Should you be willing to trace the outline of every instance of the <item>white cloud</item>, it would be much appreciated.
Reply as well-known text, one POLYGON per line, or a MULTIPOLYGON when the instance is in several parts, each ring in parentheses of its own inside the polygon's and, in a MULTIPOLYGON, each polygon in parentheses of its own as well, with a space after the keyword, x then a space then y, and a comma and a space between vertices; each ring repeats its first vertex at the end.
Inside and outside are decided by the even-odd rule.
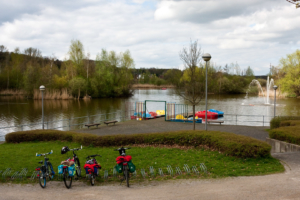
POLYGON ((235 1, 231 0, 193 1, 161 1, 131 0, 99 1, 95 0, 66 2, 62 1, 51 1, 47 2, 34 0, 29 0, 27 6, 22 1, 18 0, 18 4, 6 3, 0 10, 6 10, 7 16, 0 14, 0 34, 1 32, 0 43, 8 47, 11 51, 16 47, 23 49, 30 47, 35 47, 40 49, 45 57, 54 54, 62 60, 67 53, 71 39, 80 39, 94 60, 97 53, 102 49, 121 51, 130 50, 135 60, 136 67, 159 67, 170 68, 182 66, 178 54, 181 49, 189 44, 190 39, 194 40, 198 39, 199 43, 204 51, 211 53, 214 62, 220 65, 237 61, 242 68, 250 66, 254 69, 256 74, 268 74, 269 63, 276 65, 280 58, 300 47, 299 35, 300 29, 300 18, 299 11, 286 2, 277 0, 267 0, 263 2, 257 0, 235 1), (148 5, 157 4, 156 8, 148 5))

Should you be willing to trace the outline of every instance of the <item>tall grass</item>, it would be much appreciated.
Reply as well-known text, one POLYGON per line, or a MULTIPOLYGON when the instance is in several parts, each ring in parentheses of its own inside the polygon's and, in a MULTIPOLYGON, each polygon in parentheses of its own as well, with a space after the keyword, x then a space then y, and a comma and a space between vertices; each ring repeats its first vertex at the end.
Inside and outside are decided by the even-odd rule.
MULTIPOLYGON (((61 100, 73 99, 72 95, 70 95, 67 89, 58 90, 56 89, 52 89, 48 90, 45 90, 44 93, 44 99, 48 99, 61 100)), ((42 99, 42 95, 40 90, 36 89, 35 91, 34 89, 33 99, 37 100, 42 99)))
POLYGON ((15 95, 24 95, 27 93, 25 91, 21 90, 6 89, 4 90, 2 90, 0 91, 0 95, 6 96, 15 95))

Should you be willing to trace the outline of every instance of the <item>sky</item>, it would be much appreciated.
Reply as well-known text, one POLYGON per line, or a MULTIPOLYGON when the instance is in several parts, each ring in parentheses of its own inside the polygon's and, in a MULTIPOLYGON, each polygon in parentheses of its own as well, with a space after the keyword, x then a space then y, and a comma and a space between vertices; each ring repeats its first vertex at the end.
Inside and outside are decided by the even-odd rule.
POLYGON ((86 52, 90 53, 91 59, 95 59, 97 54, 103 49, 110 51, 123 52, 129 49, 134 59, 136 68, 174 68, 183 69, 183 64, 179 57, 179 53, 184 47, 188 47, 191 41, 197 41, 204 53, 210 53, 212 57, 212 62, 223 67, 227 64, 237 63, 242 70, 250 66, 254 71, 255 75, 266 75, 269 71, 270 65, 277 66, 281 58, 300 49, 300 10, 285 0, 245 0, 241 1, 235 0, 190 0, 186 1, 176 0, 112 0, 108 1, 100 0, 53 0, 49 1, 41 0, 0 0, 0 45, 5 45, 11 52, 18 46, 22 52, 29 47, 38 48, 44 56, 54 56, 59 59, 68 59, 68 50, 72 39, 80 40, 83 44, 86 52))

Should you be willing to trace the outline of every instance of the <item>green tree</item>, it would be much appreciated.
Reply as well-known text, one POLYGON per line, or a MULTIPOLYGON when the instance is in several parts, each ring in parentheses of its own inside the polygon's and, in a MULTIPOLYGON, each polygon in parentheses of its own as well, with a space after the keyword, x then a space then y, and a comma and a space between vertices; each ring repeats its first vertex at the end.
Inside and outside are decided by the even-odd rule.
POLYGON ((245 72, 245 76, 254 76, 254 72, 249 65, 245 72))
POLYGON ((281 88, 281 90, 290 94, 296 94, 296 96, 300 96, 300 50, 296 50, 294 53, 287 55, 287 57, 280 60, 281 71, 285 74, 283 78, 279 81, 281 88))
POLYGON ((72 40, 70 45, 68 54, 69 56, 69 60, 71 60, 73 64, 75 69, 76 69, 78 75, 84 76, 85 72, 84 67, 84 62, 83 62, 85 57, 83 44, 78 40, 72 40))
POLYGON ((77 92, 78 98, 79 99, 81 95, 81 93, 83 90, 84 92, 87 86, 87 82, 84 78, 78 77, 73 78, 69 83, 69 86, 71 90, 73 95, 76 95, 77 92))

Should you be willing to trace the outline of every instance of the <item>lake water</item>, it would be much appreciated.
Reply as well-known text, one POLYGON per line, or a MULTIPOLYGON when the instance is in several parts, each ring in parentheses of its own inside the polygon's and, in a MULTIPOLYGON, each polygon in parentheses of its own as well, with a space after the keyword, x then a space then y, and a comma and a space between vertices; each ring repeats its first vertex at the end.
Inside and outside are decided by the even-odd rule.
MULTIPOLYGON (((111 98, 84 100, 44 100, 44 121, 48 122, 48 128, 56 128, 60 130, 68 130, 70 127, 60 128, 57 127, 72 125, 70 129, 80 128, 74 124, 86 123, 88 120, 95 121, 97 117, 102 120, 112 118, 120 120, 121 115, 120 111, 128 109, 128 102, 151 100, 157 100, 185 104, 189 103, 177 95, 173 89, 162 90, 158 89, 151 89, 149 90, 136 90, 133 96, 129 98, 111 98), (102 116, 96 116, 92 117, 92 115, 98 115, 101 114, 107 114, 102 116), (91 116, 89 119, 82 116, 91 116), (76 117, 84 117, 82 118, 72 119, 76 117), (115 113, 110 115, 107 113, 115 113)), ((253 96, 249 96, 245 99, 245 95, 208 95, 208 109, 216 109, 225 112, 224 120, 226 124, 248 125, 255 126, 269 126, 269 121, 274 114, 274 99, 270 99, 271 105, 264 105, 264 97, 253 96)), ((35 100, 11 97, 0 97, 0 140, 4 141, 4 135, 13 131, 35 129, 43 128, 41 124, 36 124, 42 122, 42 105, 41 100, 35 100), (32 123, 32 125, 15 128, 10 126, 19 126, 32 123), (10 128, 2 128, 4 127, 12 127, 10 128)), ((285 116, 296 116, 300 115, 300 99, 287 98, 276 100, 276 115, 285 116)), ((147 111, 164 110, 164 103, 160 102, 149 102, 147 105, 147 111)), ((196 111, 205 110, 205 100, 204 98, 196 108, 196 111)), ((189 106, 190 112, 193 107, 189 106)), ((44 128, 47 128, 46 123, 44 128)))

